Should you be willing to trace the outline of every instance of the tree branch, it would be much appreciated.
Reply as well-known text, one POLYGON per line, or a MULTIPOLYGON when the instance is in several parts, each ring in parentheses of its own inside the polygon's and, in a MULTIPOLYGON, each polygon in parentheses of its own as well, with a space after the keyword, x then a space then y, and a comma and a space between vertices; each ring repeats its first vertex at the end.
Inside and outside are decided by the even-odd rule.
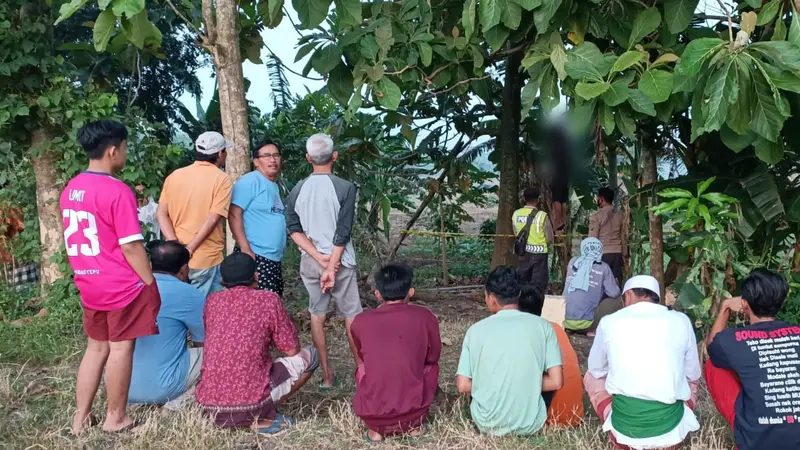
POLYGON ((699 13, 701 14, 695 14, 693 17, 697 19, 704 20, 715 20, 724 21, 730 19, 734 22, 738 23, 740 20, 739 18, 733 19, 729 17, 726 16, 710 15, 703 13, 699 13))
POLYGON ((480 129, 476 129, 470 136, 470 140, 474 140, 479 137, 484 136, 496 136, 499 132, 499 128, 484 128, 480 129))
POLYGON ((729 41, 732 46, 734 39, 732 29, 733 21, 730 12, 723 2, 722 0, 717 0, 718 4, 723 11, 727 19, 728 25, 729 37, 729 41))
POLYGON ((309 80, 318 81, 323 81, 326 79, 319 77, 321 78, 307 76, 297 72, 284 63, 282 61, 265 43, 264 46, 273 56, 276 62, 282 66, 286 70, 295 75, 309 80))
POLYGON ((209 47, 214 46, 216 42, 216 24, 214 12, 214 7, 211 0, 202 0, 202 16, 206 32, 205 37, 206 35, 205 44, 209 47))
POLYGON ((476 81, 485 79, 489 78, 489 75, 484 75, 486 76, 465 79, 444 90, 436 91, 431 92, 432 95, 437 95, 449 92, 456 88, 460 85, 471 82, 472 81, 476 81))
POLYGON ((166 0, 169 5, 178 17, 182 19, 184 23, 188 25, 191 28, 200 36, 201 40, 205 39, 203 34, 179 9, 173 4, 172 0, 166 0))
POLYGON ((504 58, 509 55, 515 53, 524 49, 526 44, 521 44, 517 46, 506 50, 505 50, 494 53, 489 55, 489 59, 493 61, 504 58))

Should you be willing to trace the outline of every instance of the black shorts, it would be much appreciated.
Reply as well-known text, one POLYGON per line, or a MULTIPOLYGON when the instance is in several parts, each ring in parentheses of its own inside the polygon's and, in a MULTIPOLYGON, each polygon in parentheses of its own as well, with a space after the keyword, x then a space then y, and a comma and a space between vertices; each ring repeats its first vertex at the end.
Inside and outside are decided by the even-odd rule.
MULTIPOLYGON (((280 261, 274 261, 256 254, 255 263, 256 261, 256 271, 258 275, 258 290, 266 290, 274 292, 283 299, 283 292, 284 284, 282 276, 282 265, 280 261)), ((235 252, 241 252, 237 245, 234 249, 235 252)))
POLYGON ((520 279, 523 284, 528 284, 539 287, 545 294, 548 289, 549 280, 548 253, 538 254, 527 253, 519 257, 519 271, 520 279))
POLYGON ((618 283, 622 283, 623 262, 623 258, 621 253, 604 253, 602 257, 602 261, 609 265, 614 276, 618 283))

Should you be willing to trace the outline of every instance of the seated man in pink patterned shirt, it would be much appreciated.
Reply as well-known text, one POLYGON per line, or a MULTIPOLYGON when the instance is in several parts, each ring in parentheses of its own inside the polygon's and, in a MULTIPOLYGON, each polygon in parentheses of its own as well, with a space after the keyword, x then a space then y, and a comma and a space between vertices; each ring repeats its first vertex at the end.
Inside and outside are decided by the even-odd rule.
POLYGON ((223 427, 250 427, 262 434, 277 434, 293 423, 290 418, 277 413, 276 407, 305 384, 319 365, 317 350, 309 346, 300 348, 296 330, 278 295, 270 291, 257 290, 256 262, 246 253, 234 253, 224 259, 221 265, 222 283, 228 290, 211 294, 207 299, 204 311, 205 338, 201 380, 196 390, 197 401, 208 415, 215 417, 216 424, 223 427), (285 356, 273 360, 270 355, 272 345, 285 356))

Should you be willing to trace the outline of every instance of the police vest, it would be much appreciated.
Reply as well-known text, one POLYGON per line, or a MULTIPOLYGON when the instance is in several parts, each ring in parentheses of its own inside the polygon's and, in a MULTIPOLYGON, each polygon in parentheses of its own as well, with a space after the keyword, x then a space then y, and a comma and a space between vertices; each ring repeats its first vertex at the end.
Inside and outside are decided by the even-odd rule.
MULTIPOLYGON (((537 212, 531 225, 526 246, 526 252, 536 254, 548 253, 548 249, 545 231, 545 226, 547 218, 547 213, 541 210, 537 212)), ((513 215, 515 234, 519 234, 526 224, 529 216, 532 213, 533 209, 529 207, 525 207, 515 211, 513 215)))

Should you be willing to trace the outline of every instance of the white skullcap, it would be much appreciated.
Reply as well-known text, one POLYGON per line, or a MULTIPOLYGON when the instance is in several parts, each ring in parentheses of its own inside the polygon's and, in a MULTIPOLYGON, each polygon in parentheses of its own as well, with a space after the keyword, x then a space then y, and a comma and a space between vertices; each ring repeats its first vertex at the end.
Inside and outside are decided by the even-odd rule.
POLYGON ((653 277, 649 275, 638 275, 629 279, 625 284, 623 290, 623 295, 628 291, 634 289, 646 289, 655 293, 660 301, 660 286, 657 280, 653 277))

